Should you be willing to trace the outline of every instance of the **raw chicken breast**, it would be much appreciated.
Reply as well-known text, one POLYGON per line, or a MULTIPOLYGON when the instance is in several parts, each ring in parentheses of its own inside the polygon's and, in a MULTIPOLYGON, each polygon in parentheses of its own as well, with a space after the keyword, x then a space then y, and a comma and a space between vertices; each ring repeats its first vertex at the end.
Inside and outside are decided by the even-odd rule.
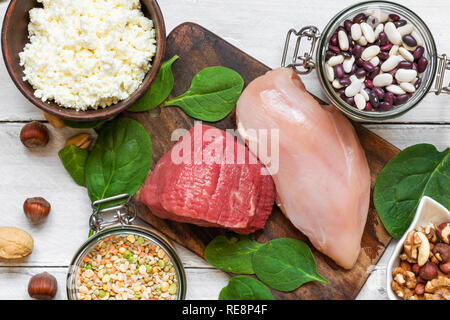
POLYGON ((237 104, 237 122, 240 135, 246 142, 251 150, 265 164, 272 175, 276 186, 279 206, 294 225, 308 237, 314 246, 341 266, 348 269, 352 268, 359 256, 361 240, 368 213, 370 194, 370 172, 364 152, 352 125, 338 110, 330 106, 322 107, 306 90, 301 80, 292 69, 282 68, 268 73, 249 84, 237 104), (270 129, 279 129, 279 153, 276 148, 276 132, 270 129), (269 129, 268 140, 260 129, 269 129), (266 154, 265 144, 269 150, 266 154))

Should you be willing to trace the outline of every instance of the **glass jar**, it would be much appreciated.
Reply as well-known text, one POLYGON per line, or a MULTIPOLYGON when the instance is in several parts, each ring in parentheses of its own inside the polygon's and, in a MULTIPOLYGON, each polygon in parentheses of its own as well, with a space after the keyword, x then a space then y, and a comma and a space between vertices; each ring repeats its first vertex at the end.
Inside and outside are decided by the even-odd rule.
POLYGON ((411 10, 401 5, 386 1, 368 1, 353 5, 339 12, 328 24, 321 34, 318 28, 313 26, 307 26, 298 31, 294 29, 289 30, 283 55, 282 66, 291 66, 300 74, 307 74, 316 69, 320 83, 328 99, 340 110, 350 118, 360 121, 380 121, 395 118, 400 116, 417 106, 427 93, 432 92, 436 94, 445 93, 450 95, 450 87, 443 87, 445 70, 450 70, 450 60, 445 54, 438 55, 433 35, 423 20, 411 10), (325 75, 325 57, 329 42, 336 29, 347 19, 351 20, 360 13, 377 12, 396 14, 414 25, 416 31, 421 38, 425 51, 424 55, 428 60, 428 68, 421 74, 422 83, 410 99, 405 103, 386 111, 368 111, 360 110, 347 104, 335 90, 325 75), (301 41, 304 37, 311 42, 311 49, 302 56, 299 56, 301 41), (286 61, 292 36, 297 37, 292 60, 288 65, 286 61))
POLYGON ((92 203, 94 211, 90 219, 90 226, 94 233, 80 248, 74 256, 70 265, 67 277, 67 295, 69 300, 79 300, 79 284, 80 268, 85 262, 85 258, 97 245, 102 243, 106 239, 119 236, 124 237, 131 235, 138 239, 141 238, 145 241, 141 246, 155 245, 164 251, 175 270, 175 275, 177 282, 176 300, 181 300, 185 299, 186 293, 186 279, 183 265, 174 248, 166 237, 154 230, 142 226, 130 225, 136 219, 136 212, 132 197, 127 194, 120 195, 92 203), (123 200, 126 199, 125 203, 103 209, 98 209, 104 204, 123 200))

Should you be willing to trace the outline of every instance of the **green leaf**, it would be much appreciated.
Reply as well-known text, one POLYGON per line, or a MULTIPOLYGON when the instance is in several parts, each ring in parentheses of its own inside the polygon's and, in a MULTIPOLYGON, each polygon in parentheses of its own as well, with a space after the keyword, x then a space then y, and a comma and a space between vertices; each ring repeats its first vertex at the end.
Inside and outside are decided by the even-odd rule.
POLYGON ((295 239, 282 238, 271 241, 262 246, 253 256, 253 267, 257 277, 267 285, 276 290, 288 292, 296 289, 307 282, 314 281, 318 281, 324 283, 328 283, 328 281, 318 274, 315 259, 310 249, 305 243, 295 239))
POLYGON ((379 216, 388 232, 395 238, 401 238, 409 227, 415 215, 419 202, 423 196, 428 196, 439 202, 450 210, 450 148, 440 153, 433 145, 427 144, 419 144, 410 147, 402 151, 388 163, 378 176, 374 192, 374 204, 379 216))
POLYGON ((134 195, 146 178, 149 170, 152 158, 152 144, 149 135, 141 124, 134 120, 127 118, 118 118, 105 124, 101 129, 96 143, 88 158, 86 166, 86 183, 90 199, 94 201, 121 194, 126 193, 134 195))
POLYGON ((185 113, 194 118, 199 120, 211 122, 219 121, 226 117, 234 108, 242 92, 244 85, 244 81, 240 75, 234 70, 219 66, 204 69, 194 76, 190 89, 182 95, 166 102, 166 106, 176 105, 180 107, 185 113))
POLYGON ((134 112, 138 112, 147 111, 152 109, 158 106, 165 101, 170 94, 173 88, 174 83, 174 79, 171 67, 172 67, 173 63, 179 58, 176 54, 174 57, 167 61, 162 64, 157 76, 155 80, 150 88, 143 97, 136 102, 128 111, 134 112))
POLYGON ((80 129, 99 129, 102 125, 111 120, 112 119, 103 119, 105 120, 88 121, 84 121, 82 122, 78 121, 64 120, 65 125, 71 128, 80 129))
POLYGON ((219 296, 219 300, 275 300, 269 289, 261 282, 253 278, 246 276, 237 276, 230 279, 228 285, 222 289, 219 296))
POLYGON ((89 153, 87 149, 82 149, 72 144, 60 150, 58 154, 65 168, 77 184, 81 186, 85 186, 85 170, 86 162, 89 153))
POLYGON ((212 265, 224 271, 239 274, 254 274, 252 263, 252 259, 253 253, 257 251, 262 245, 251 238, 251 237, 243 235, 235 235, 230 234, 226 235, 219 235, 209 243, 204 252, 206 260, 212 265))

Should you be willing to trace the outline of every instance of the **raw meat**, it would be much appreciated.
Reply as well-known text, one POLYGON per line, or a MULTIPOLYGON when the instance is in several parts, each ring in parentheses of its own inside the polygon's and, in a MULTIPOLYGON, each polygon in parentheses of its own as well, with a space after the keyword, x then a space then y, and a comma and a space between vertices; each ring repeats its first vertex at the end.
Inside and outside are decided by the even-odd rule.
POLYGON ((272 71, 249 84, 237 104, 237 122, 240 135, 249 145, 250 149, 266 166, 274 178, 280 207, 293 224, 307 236, 315 247, 344 268, 352 268, 359 256, 361 240, 368 213, 370 194, 370 172, 365 155, 354 129, 351 124, 341 113, 331 106, 321 106, 306 90, 301 80, 292 69, 283 68, 272 71), (261 135, 259 129, 278 129, 279 139, 279 161, 267 159, 263 153, 264 145, 276 155, 278 151, 273 152, 274 142, 270 140, 277 134, 277 130, 268 132, 268 140, 261 135))
POLYGON ((161 218, 190 223, 201 226, 226 228, 242 234, 248 234, 264 227, 266 221, 272 210, 275 199, 275 187, 272 178, 263 165, 251 154, 246 146, 238 142, 232 134, 219 129, 199 124, 197 124, 169 152, 160 159, 152 173, 147 180, 141 193, 141 200, 147 205, 151 212, 161 218))

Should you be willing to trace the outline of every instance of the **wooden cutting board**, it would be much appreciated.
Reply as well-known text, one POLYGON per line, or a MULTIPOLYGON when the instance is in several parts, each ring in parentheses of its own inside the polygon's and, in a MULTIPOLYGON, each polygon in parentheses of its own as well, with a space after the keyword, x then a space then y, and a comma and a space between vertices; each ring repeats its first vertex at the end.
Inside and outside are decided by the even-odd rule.
MULTIPOLYGON (((181 57, 173 66, 175 82, 173 95, 177 96, 189 88, 192 79, 195 74, 206 67, 219 65, 234 69, 242 75, 246 84, 267 72, 269 68, 202 27, 191 23, 186 23, 177 27, 168 37, 166 60, 177 54, 181 57)), ((349 271, 342 269, 329 258, 312 248, 318 265, 318 272, 329 280, 330 284, 308 283, 292 293, 272 292, 277 299, 351 299, 355 298, 369 275, 372 266, 376 264, 391 239, 380 222, 371 200, 371 205, 362 241, 362 250, 356 265, 349 271)), ((155 111, 134 114, 129 112, 127 115, 141 122, 150 134, 153 144, 153 168, 158 160, 167 152, 175 142, 171 141, 171 133, 176 129, 181 128, 190 129, 193 125, 193 120, 177 107, 166 107, 161 110, 160 114, 155 115, 155 111)), ((141 218, 173 240, 202 257, 206 245, 217 235, 225 231, 212 228, 204 228, 160 219, 152 215, 140 201, 138 192, 138 211, 141 218)), ((372 176, 372 190, 378 174, 388 161, 400 151, 359 124, 355 124, 360 139, 367 156, 372 176)), ((308 239, 291 224, 275 205, 273 211, 264 230, 255 233, 256 240, 262 242, 281 237, 295 238, 305 241, 309 244, 308 239)), ((235 128, 235 115, 232 114, 224 120, 213 125, 222 129, 235 128)))

